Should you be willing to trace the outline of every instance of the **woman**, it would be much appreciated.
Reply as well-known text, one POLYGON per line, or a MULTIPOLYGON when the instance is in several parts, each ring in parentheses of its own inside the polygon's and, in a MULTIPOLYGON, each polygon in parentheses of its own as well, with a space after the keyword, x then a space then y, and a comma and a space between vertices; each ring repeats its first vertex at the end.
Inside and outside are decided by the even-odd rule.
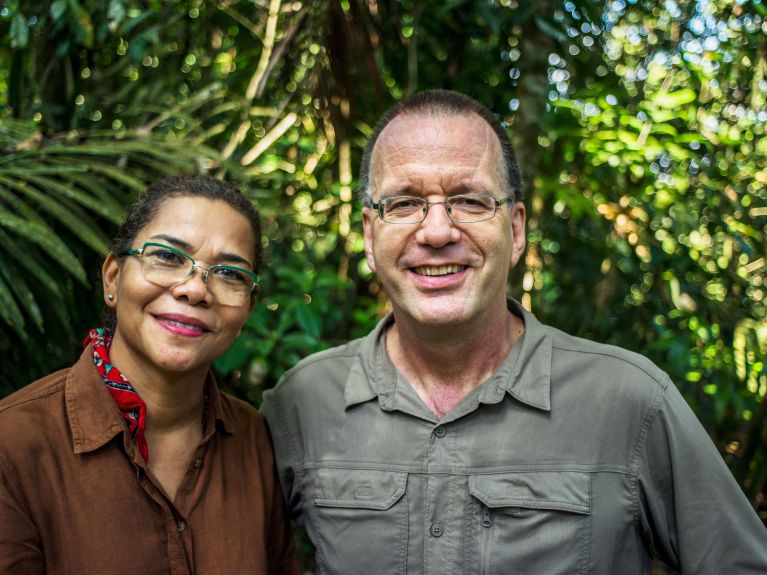
POLYGON ((228 185, 207 177, 166 178, 148 188, 133 206, 102 267, 104 298, 112 327, 91 330, 80 360, 72 367, 47 377, 0 401, 0 573, 135 574, 223 574, 298 573, 294 550, 274 469, 271 447, 263 420, 248 404, 219 392, 208 367, 235 340, 254 305, 261 254, 259 215, 249 201, 228 185))

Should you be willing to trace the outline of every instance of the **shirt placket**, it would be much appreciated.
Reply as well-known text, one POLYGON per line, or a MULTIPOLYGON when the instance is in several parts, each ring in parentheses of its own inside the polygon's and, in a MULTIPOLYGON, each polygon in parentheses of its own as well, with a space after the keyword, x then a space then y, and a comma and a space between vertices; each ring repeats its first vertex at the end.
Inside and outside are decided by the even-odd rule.
POLYGON ((205 446, 200 444, 177 491, 175 504, 169 500, 160 488, 147 473, 143 465, 136 465, 137 477, 142 488, 158 505, 161 515, 167 543, 167 554, 171 575, 190 575, 194 572, 193 565, 194 554, 192 529, 188 519, 188 510, 194 508, 195 487, 204 461, 205 446))
POLYGON ((426 472, 423 498, 426 503, 423 526, 424 532, 424 542, 423 573, 430 575, 443 575, 461 572, 462 527, 464 522, 462 511, 464 506, 462 502, 463 477, 454 473, 455 460, 454 453, 458 426, 447 423, 437 423, 432 425, 425 461, 426 472))

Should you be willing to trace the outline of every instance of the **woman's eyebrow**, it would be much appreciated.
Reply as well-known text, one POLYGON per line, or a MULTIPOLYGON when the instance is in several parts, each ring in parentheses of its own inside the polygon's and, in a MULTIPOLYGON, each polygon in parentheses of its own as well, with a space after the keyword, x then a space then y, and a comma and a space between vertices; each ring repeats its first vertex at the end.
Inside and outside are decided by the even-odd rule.
POLYGON ((251 263, 246 259, 236 254, 226 252, 218 254, 217 261, 225 261, 244 264, 248 269, 252 269, 251 263))
POLYGON ((169 235, 163 234, 157 234, 149 238, 151 240, 160 239, 165 241, 171 244, 180 249, 187 251, 191 251, 193 248, 193 246, 187 242, 178 238, 169 235))
MULTIPOLYGON (((157 239, 163 240, 176 247, 184 251, 193 251, 193 246, 187 242, 176 237, 165 234, 157 234, 148 239, 154 240, 157 239)), ((244 264, 250 269, 252 269, 252 264, 246 259, 236 254, 227 252, 224 252, 217 254, 216 261, 224 261, 233 263, 244 264)))

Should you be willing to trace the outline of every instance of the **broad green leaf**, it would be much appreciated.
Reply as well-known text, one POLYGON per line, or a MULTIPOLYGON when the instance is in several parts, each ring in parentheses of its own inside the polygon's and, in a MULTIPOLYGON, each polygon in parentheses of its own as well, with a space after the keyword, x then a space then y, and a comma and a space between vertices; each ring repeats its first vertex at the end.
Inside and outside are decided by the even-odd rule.
POLYGON ((109 242, 107 237, 101 232, 93 219, 86 215, 84 211, 64 198, 57 198, 51 197, 27 185, 18 185, 16 189, 31 198, 43 209, 67 227, 85 243, 98 253, 107 253, 109 242))
POLYGON ((16 298, 21 307, 32 319, 35 325, 39 331, 43 332, 43 319, 41 311, 28 285, 21 274, 8 263, 0 267, 0 281, 5 281, 16 298))
POLYGON ((25 330, 25 324, 23 316, 6 282, 5 278, 0 275, 0 316, 7 324, 11 326, 14 330, 22 339, 26 340, 28 336, 25 330))
POLYGON ((29 33, 25 16, 20 12, 18 12, 11 21, 10 31, 11 43, 11 48, 26 48, 28 43, 28 37, 29 33))
POLYGON ((69 0, 69 6, 73 14, 73 21, 77 26, 76 30, 79 43, 87 48, 91 48, 93 45, 94 32, 93 25, 90 14, 77 0, 69 0))
POLYGON ((313 337, 318 338, 321 336, 322 324, 320 319, 318 316, 310 306, 306 304, 299 304, 296 309, 296 320, 301 329, 313 337))
POLYGON ((242 368, 250 356, 251 352, 251 348, 249 341, 246 337, 238 337, 232 344, 225 353, 215 360, 214 364, 216 368, 223 373, 229 373, 234 370, 242 368))
POLYGON ((60 238, 51 232, 49 228, 40 225, 15 216, 6 212, 0 211, 0 226, 33 242, 49 252, 50 256, 55 260, 81 283, 86 284, 86 274, 79 261, 65 245, 60 238))
MULTIPOLYGON (((44 220, 37 211, 26 203, 20 198, 5 187, 10 181, 0 175, 0 210, 3 210, 3 203, 13 208, 17 214, 26 218, 30 221, 42 226, 47 226, 44 220)), ((13 182, 10 187, 15 187, 15 185, 23 185, 23 183, 13 182)), ((4 172, 0 170, 0 174, 4 172)))
POLYGON ((683 89, 658 95, 653 101, 659 106, 667 108, 676 108, 692 102, 696 101, 697 95, 695 91, 691 89, 683 89))
POLYGON ((67 7, 67 0, 55 0, 51 5, 49 11, 51 18, 55 21, 59 21, 63 16, 66 11, 67 7))
POLYGON ((88 208, 97 214, 118 224, 122 214, 112 212, 101 202, 74 187, 64 184, 50 178, 40 176, 31 174, 26 174, 27 179, 32 182, 36 183, 41 190, 50 191, 56 191, 64 197, 69 198, 88 208))
POLYGON ((14 260, 22 267, 47 290, 56 298, 61 298, 61 291, 59 287, 59 283, 45 270, 44 262, 39 259, 44 256, 33 248, 35 246, 28 246, 16 241, 9 235, 0 228, 0 244, 4 248, 0 253, 0 258, 10 258, 14 260))
POLYGON ((534 19, 537 26, 542 32, 556 41, 563 44, 568 41, 568 36, 561 28, 542 17, 536 16, 534 19))

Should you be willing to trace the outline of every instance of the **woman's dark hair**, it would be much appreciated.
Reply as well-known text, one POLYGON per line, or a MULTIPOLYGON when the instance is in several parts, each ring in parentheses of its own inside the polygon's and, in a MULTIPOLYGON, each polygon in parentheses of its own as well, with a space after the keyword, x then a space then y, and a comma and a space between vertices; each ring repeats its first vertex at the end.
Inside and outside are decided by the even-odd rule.
MULTIPOLYGON (((259 214, 255 206, 232 185, 205 175, 170 177, 162 179, 149 186, 129 209, 126 219, 110 245, 110 251, 114 254, 122 254, 132 247, 137 235, 154 217, 162 204, 167 200, 179 197, 199 197, 207 199, 224 201, 249 221, 255 238, 255 255, 252 270, 258 275, 263 257, 263 248, 261 240, 261 227, 259 214)), ((104 315, 105 326, 113 329, 117 325, 114 310, 107 308, 104 315)))

